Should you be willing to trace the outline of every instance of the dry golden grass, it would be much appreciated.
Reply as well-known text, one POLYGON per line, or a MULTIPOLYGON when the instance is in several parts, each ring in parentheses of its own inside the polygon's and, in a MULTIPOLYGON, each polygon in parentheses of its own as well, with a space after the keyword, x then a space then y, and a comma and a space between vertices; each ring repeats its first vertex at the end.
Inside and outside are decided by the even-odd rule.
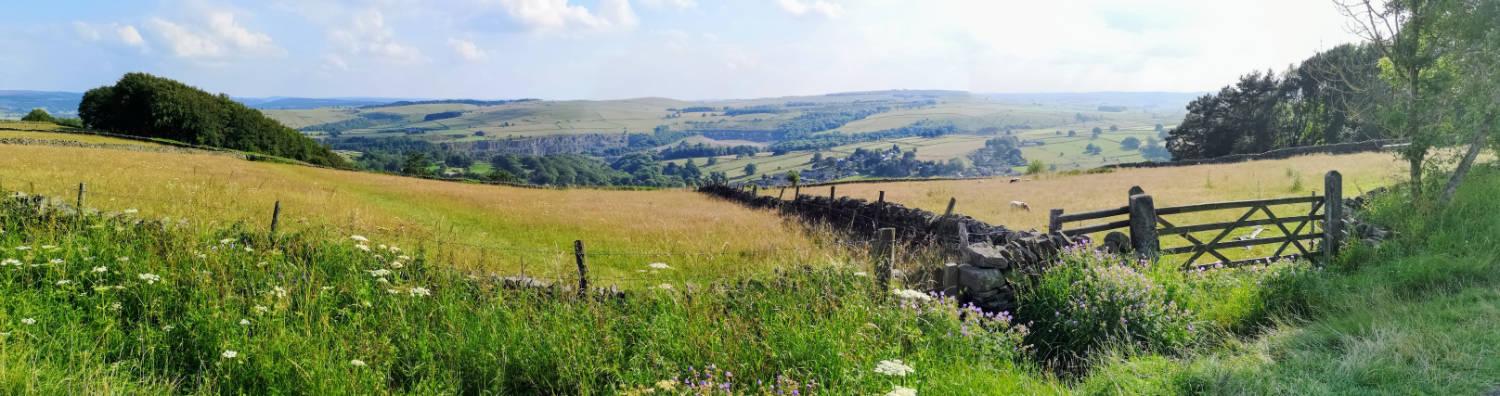
POLYGON ((0 185, 13 190, 29 190, 57 197, 74 197, 79 182, 88 183, 88 206, 113 211, 138 209, 142 216, 185 218, 196 224, 244 222, 249 229, 266 230, 275 201, 283 202, 282 230, 330 230, 343 235, 364 235, 378 243, 391 243, 410 251, 420 249, 453 265, 506 275, 520 273, 570 279, 574 271, 571 241, 584 239, 590 253, 590 270, 600 284, 636 284, 661 280, 701 279, 764 270, 783 264, 822 263, 841 253, 816 246, 807 232, 770 212, 756 211, 685 190, 653 191, 551 190, 466 184, 247 161, 220 155, 143 152, 87 148, 0 145, 0 185), (673 269, 654 274, 637 272, 655 261, 669 264, 673 269))

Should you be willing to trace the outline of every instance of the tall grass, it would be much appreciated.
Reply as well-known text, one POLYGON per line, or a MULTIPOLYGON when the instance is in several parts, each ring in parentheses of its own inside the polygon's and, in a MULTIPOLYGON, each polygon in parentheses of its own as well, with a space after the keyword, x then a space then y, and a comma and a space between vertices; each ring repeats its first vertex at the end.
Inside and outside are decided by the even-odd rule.
POLYGON ((23 393, 110 393, 375 394, 607 394, 696 387, 695 394, 774 394, 779 391, 826 394, 883 394, 899 384, 931 394, 963 394, 977 389, 1052 392, 1048 379, 1019 364, 1024 331, 1003 317, 954 307, 952 300, 874 290, 869 279, 849 268, 799 267, 781 273, 694 286, 670 281, 630 294, 577 296, 563 289, 507 289, 501 280, 473 275, 432 263, 420 252, 397 251, 351 236, 310 234, 286 236, 274 243, 263 234, 231 226, 207 233, 124 216, 86 219, 36 213, 34 208, 11 201, 1 209, 0 324, 0 387, 23 393), (916 371, 900 377, 875 372, 880 362, 899 360, 916 371))

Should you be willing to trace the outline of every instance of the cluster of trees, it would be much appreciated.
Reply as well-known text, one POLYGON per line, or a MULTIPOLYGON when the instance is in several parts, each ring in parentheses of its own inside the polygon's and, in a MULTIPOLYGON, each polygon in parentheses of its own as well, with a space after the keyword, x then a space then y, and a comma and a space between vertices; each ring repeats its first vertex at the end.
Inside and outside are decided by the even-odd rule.
POLYGON ((1447 202, 1483 148, 1498 146, 1494 126, 1500 122, 1500 2, 1489 0, 1340 0, 1336 2, 1363 43, 1342 46, 1320 53, 1284 73, 1253 73, 1242 77, 1236 84, 1193 101, 1182 124, 1169 133, 1167 147, 1176 159, 1210 158, 1230 154, 1260 152, 1278 148, 1396 137, 1410 142, 1398 152, 1408 162, 1412 199, 1421 199, 1424 189, 1423 174, 1441 169, 1426 166, 1432 149, 1441 146, 1468 146, 1443 187, 1439 202, 1447 202))
POLYGON ((1384 137, 1372 110, 1389 97, 1381 93, 1390 92, 1390 84, 1379 77, 1381 52, 1371 44, 1340 46, 1318 54, 1282 73, 1255 72, 1242 76, 1238 82, 1192 101, 1187 108, 1189 112, 1180 125, 1169 133, 1167 147, 1177 159, 1210 158, 1233 154, 1258 153, 1280 148, 1367 140, 1384 137))
POLYGON ((686 158, 713 157, 729 155, 742 156, 753 155, 761 151, 759 147, 742 145, 740 146, 716 146, 700 143, 689 145, 684 143, 666 149, 660 152, 657 156, 662 160, 672 160, 686 158))
POLYGON ((773 105, 763 105, 759 106, 749 106, 736 108, 732 107, 725 107, 723 111, 724 115, 729 116, 735 116, 757 114, 776 114, 785 111, 781 108, 773 105))
POLYGON ((669 163, 664 166, 651 153, 634 153, 619 158, 608 164, 596 159, 582 155, 568 154, 540 156, 500 155, 492 159, 492 179, 503 182, 561 186, 635 186, 670 187, 698 185, 715 182, 722 183, 728 180, 727 175, 717 172, 705 172, 691 158, 683 165, 669 163))
POLYGON ((21 121, 44 122, 53 123, 59 125, 80 128, 83 126, 81 120, 77 118, 62 118, 54 117, 44 109, 38 108, 31 111, 20 119, 21 121))
POLYGON ((1017 138, 1012 136, 987 139, 984 147, 969 155, 972 165, 977 168, 998 169, 1009 169, 1013 167, 1026 165, 1028 161, 1022 156, 1021 143, 1017 138))
POLYGON ((830 130, 841 127, 846 124, 882 112, 889 111, 890 107, 882 106, 872 107, 839 111, 826 111, 806 112, 784 122, 777 127, 777 131, 786 139, 799 139, 814 133, 830 130))
POLYGON ((819 158, 814 163, 814 169, 836 173, 892 178, 950 176, 959 174, 968 167, 962 160, 956 158, 949 161, 921 161, 916 158, 917 153, 915 149, 903 151, 897 144, 888 149, 884 150, 870 150, 859 148, 846 158, 819 158))
POLYGON ((169 139, 189 143, 260 153, 294 159, 325 166, 348 167, 349 162, 317 142, 222 94, 214 95, 176 81, 143 73, 128 73, 114 85, 91 89, 85 93, 79 106, 79 115, 85 125, 91 128, 138 136, 169 139))
POLYGON ((448 111, 446 112, 442 112, 426 114, 423 119, 425 121, 432 121, 445 119, 456 118, 462 116, 464 112, 458 111, 448 111))
POLYGON ((460 104, 478 106, 491 106, 538 101, 541 99, 535 99, 527 98, 525 99, 503 100, 483 100, 461 99, 428 100, 418 101, 398 101, 390 103, 362 106, 361 109, 369 109, 389 107, 397 107, 415 105, 442 104, 460 104))
POLYGON ((799 139, 785 140, 774 144, 770 147, 773 152, 779 155, 787 152, 803 150, 819 150, 847 144, 882 140, 916 136, 923 137, 938 137, 959 131, 952 123, 923 120, 904 127, 858 134, 828 133, 799 139))

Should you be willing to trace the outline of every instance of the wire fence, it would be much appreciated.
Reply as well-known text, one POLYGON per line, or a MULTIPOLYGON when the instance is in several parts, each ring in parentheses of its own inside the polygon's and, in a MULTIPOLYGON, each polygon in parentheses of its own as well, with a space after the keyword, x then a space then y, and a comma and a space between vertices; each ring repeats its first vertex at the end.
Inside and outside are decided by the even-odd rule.
MULTIPOLYGON (((495 244, 480 244, 459 239, 451 224, 404 225, 396 229, 375 230, 358 226, 364 219, 356 213, 323 217, 329 219, 344 217, 347 221, 309 220, 307 216, 295 216, 295 209, 273 210, 281 202, 267 203, 224 202, 206 199, 194 194, 183 194, 179 200, 128 192, 101 190, 86 183, 62 183, 6 176, 0 179, 0 191, 22 192, 108 213, 128 214, 143 218, 177 218, 190 224, 209 225, 239 223, 250 231, 263 230, 269 233, 328 232, 346 238, 358 235, 386 239, 389 244, 415 244, 414 249, 401 249, 428 260, 454 264, 487 276, 524 278, 560 285, 571 285, 578 281, 578 256, 572 246, 574 240, 538 244, 543 246, 506 246, 511 240, 495 240, 495 244), (156 213, 142 213, 139 205, 150 204, 156 213), (195 210, 209 219, 188 219, 195 210), (271 223, 281 223, 280 228, 271 230, 271 223), (289 227, 285 221, 290 218, 297 218, 289 227)), ((842 236, 817 241, 811 246, 764 246, 748 248, 722 248, 710 251, 627 249, 607 246, 587 248, 582 255, 587 265, 588 283, 597 286, 643 286, 700 281, 704 264, 725 275, 745 272, 745 259, 811 260, 816 258, 855 257, 877 249, 872 231, 870 238, 854 238, 854 229, 879 225, 879 218, 857 214, 848 224, 827 224, 842 236), (688 275, 682 270, 688 267, 699 267, 688 275), (666 268, 655 267, 656 263, 668 264, 666 268)), ((908 250, 896 247, 896 257, 911 257, 908 250)))

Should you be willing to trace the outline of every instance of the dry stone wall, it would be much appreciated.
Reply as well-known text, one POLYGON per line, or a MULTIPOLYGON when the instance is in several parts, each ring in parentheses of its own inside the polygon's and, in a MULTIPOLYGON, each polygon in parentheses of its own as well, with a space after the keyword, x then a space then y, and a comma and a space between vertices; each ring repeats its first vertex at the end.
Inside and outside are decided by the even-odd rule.
POLYGON ((873 202, 853 198, 804 195, 798 198, 785 200, 757 194, 730 186, 715 185, 699 188, 701 192, 756 208, 772 209, 810 223, 821 224, 858 236, 873 236, 880 228, 895 228, 898 242, 914 246, 941 246, 958 258, 958 262, 945 265, 928 278, 934 280, 928 288, 957 296, 962 303, 972 303, 989 311, 1011 311, 1015 303, 1012 282, 1040 272, 1064 247, 1087 241, 1072 240, 1059 234, 1049 235, 1032 231, 1012 230, 1000 225, 991 225, 964 215, 947 216, 888 202, 873 202))

